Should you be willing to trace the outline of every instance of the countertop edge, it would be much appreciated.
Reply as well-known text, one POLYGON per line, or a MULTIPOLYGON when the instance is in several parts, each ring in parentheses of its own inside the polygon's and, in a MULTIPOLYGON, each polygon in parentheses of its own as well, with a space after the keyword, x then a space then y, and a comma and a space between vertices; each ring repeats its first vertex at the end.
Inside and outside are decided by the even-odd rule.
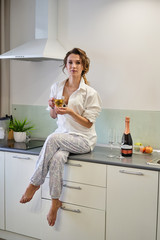
MULTIPOLYGON (((95 147, 94 151, 86 154, 71 154, 68 159, 71 160, 87 162, 96 163, 100 164, 118 166, 132 168, 136 168, 141 169, 155 171, 160 171, 160 166, 156 165, 151 165, 147 164, 147 160, 133 162, 132 160, 131 164, 128 160, 128 162, 121 162, 120 160, 110 159, 112 158, 107 158, 107 156, 105 152, 105 147, 104 147, 99 146, 95 147)), ((18 153, 22 154, 26 154, 38 156, 41 150, 41 147, 39 147, 27 150, 23 150, 6 148, 0 147, 0 151, 7 152, 18 153)), ((141 158, 143 159, 144 157, 142 154, 141 158)))

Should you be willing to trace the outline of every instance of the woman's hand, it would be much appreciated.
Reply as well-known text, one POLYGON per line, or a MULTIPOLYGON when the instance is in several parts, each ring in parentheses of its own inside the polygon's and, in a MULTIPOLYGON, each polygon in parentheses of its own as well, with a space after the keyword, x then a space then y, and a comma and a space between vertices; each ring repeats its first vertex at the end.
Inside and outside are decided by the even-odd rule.
POLYGON ((48 100, 48 104, 51 108, 50 111, 50 115, 53 119, 57 118, 57 114, 55 110, 55 106, 54 99, 53 97, 48 100))
POLYGON ((53 97, 49 99, 48 102, 49 105, 53 110, 55 106, 54 102, 54 98, 53 97))
POLYGON ((72 115, 73 111, 73 110, 67 107, 56 107, 55 105, 55 109, 56 113, 61 115, 68 114, 72 115))

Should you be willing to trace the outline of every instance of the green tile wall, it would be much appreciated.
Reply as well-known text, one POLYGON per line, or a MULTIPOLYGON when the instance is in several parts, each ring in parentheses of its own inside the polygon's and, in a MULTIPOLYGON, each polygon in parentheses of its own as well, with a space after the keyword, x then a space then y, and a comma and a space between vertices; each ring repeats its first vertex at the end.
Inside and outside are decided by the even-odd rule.
POLYGON ((98 142, 101 143, 105 143, 107 138, 107 131, 109 128, 114 127, 117 129, 121 130, 123 133, 125 126, 125 116, 130 116, 131 119, 130 124, 130 129, 131 133, 134 143, 137 142, 142 142, 142 144, 146 145, 150 145, 154 147, 155 148, 160 149, 160 111, 150 111, 128 110, 119 110, 107 109, 103 109, 100 115, 97 120, 96 124, 96 128, 98 136, 98 142))
MULTIPOLYGON (((110 127, 121 130, 123 132, 125 126, 124 121, 126 116, 130 116, 131 120, 130 127, 132 137, 134 142, 141 142, 145 145, 150 145, 157 149, 160 149, 160 111, 150 111, 128 110, 103 109, 101 113, 97 119, 96 126, 97 135, 98 139, 97 138, 97 143, 102 144, 106 144, 108 140, 107 137, 107 132, 110 127)), ((13 104, 12 107, 12 116, 18 119, 23 119, 26 117, 34 123, 36 128, 32 133, 32 137, 41 138, 45 138, 52 132, 56 129, 56 121, 49 116, 49 112, 46 110, 46 106, 22 105, 17 105, 13 104)))
POLYGON ((15 117, 16 119, 21 120, 26 118, 30 121, 35 125, 35 129, 36 130, 32 131, 31 136, 35 138, 46 138, 49 134, 55 130, 57 126, 56 124, 56 120, 52 119, 49 114, 49 111, 46 110, 47 106, 43 106, 25 105, 12 105, 12 112, 13 118, 15 117))

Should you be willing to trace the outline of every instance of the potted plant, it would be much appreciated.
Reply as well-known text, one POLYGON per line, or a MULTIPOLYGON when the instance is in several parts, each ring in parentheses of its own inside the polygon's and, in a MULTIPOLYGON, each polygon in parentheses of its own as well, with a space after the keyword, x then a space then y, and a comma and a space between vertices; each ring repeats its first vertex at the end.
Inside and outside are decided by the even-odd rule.
POLYGON ((10 122, 9 129, 12 130, 13 130, 13 136, 15 141, 18 142, 25 142, 26 140, 26 136, 28 132, 29 134, 30 130, 33 130, 34 128, 34 126, 29 124, 31 123, 25 118, 25 119, 20 121, 20 120, 15 119, 11 121, 10 122))

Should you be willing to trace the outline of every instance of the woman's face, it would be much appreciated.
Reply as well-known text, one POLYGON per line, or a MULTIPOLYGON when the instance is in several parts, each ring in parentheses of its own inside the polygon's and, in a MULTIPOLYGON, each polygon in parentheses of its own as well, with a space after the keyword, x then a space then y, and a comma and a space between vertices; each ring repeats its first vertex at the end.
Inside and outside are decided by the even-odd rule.
POLYGON ((77 76, 81 77, 81 72, 82 74, 83 68, 82 61, 79 55, 75 54, 70 54, 67 59, 66 68, 69 74, 69 76, 75 76, 79 77, 77 76))

